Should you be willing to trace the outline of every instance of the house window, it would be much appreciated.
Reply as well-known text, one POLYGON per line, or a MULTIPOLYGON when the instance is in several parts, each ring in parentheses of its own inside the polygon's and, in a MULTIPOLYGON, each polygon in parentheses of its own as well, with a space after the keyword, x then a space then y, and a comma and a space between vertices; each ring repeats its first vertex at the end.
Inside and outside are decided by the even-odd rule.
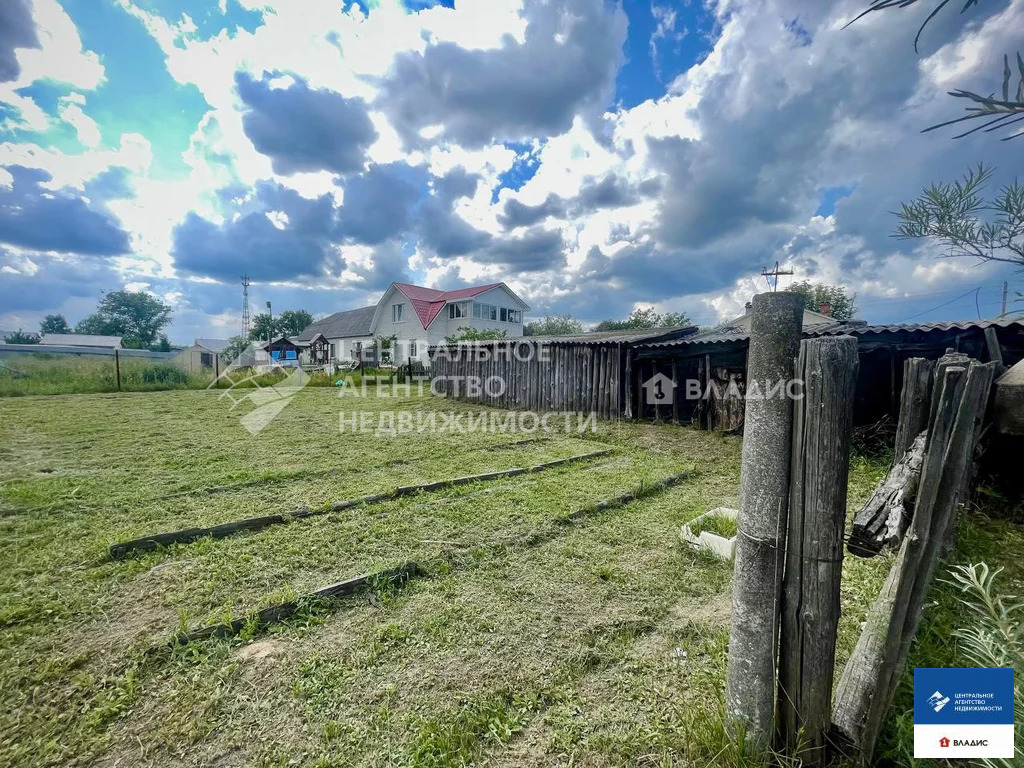
POLYGON ((409 357, 415 357, 418 355, 417 348, 417 341, 413 338, 409 343, 409 357))
POLYGON ((500 310, 500 322, 508 322, 508 310, 503 307, 500 310))
POLYGON ((201 352, 201 367, 213 367, 213 357, 212 353, 206 352, 201 352))
POLYGON ((469 314, 468 309, 468 304, 464 303, 454 303, 449 305, 449 318, 454 319, 468 317, 469 314))
POLYGON ((405 322, 404 307, 405 305, 400 303, 392 305, 393 322, 405 322))
POLYGON ((473 318, 482 318, 482 311, 483 305, 477 302, 473 302, 473 318))

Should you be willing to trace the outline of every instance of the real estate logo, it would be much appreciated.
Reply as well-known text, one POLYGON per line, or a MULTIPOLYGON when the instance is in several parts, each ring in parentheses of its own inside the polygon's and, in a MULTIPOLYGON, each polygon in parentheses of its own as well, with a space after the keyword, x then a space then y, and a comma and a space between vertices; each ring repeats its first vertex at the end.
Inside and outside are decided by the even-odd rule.
POLYGON ((674 401, 674 391, 677 384, 670 378, 663 373, 658 373, 645 381, 642 386, 645 392, 645 400, 648 405, 672 405, 674 401))
POLYGON ((914 676, 914 758, 984 758, 1009 759, 1014 757, 1014 670, 1010 668, 947 668, 916 668, 914 676))
POLYGON ((950 701, 949 697, 946 697, 940 692, 936 690, 928 700, 933 709, 936 713, 941 711, 950 701))

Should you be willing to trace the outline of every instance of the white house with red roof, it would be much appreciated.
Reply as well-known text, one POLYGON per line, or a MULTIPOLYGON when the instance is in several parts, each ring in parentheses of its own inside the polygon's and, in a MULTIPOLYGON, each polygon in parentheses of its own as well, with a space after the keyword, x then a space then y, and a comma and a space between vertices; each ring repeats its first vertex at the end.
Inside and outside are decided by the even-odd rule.
POLYGON ((523 336, 523 315, 530 307, 504 283, 495 283, 445 291, 402 283, 392 283, 375 306, 337 313, 314 323, 301 333, 298 340, 307 340, 321 332, 330 342, 333 360, 354 359, 373 346, 375 338, 394 339, 393 359, 397 362, 405 362, 410 357, 424 362, 428 360, 427 349, 458 333, 460 328, 491 329, 502 331, 510 338, 523 336))

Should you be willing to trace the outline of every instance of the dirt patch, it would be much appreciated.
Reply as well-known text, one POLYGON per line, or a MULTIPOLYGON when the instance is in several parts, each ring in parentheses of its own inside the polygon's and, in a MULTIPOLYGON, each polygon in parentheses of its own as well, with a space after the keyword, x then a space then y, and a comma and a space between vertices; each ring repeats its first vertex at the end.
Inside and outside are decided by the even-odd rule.
POLYGON ((236 658, 240 661, 259 664, 271 661, 283 654, 285 650, 285 644, 274 639, 268 638, 259 640, 239 648, 235 653, 236 658))

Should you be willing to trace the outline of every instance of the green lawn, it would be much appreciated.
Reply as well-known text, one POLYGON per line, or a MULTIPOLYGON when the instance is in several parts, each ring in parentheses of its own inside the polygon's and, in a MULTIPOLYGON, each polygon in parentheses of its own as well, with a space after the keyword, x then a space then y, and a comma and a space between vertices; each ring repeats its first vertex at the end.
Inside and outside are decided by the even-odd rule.
MULTIPOLYGON (((681 524, 713 507, 738 503, 740 439, 665 425, 601 425, 596 433, 543 435, 536 441, 514 446, 531 435, 486 433, 359 435, 339 431, 339 411, 472 412, 470 406, 428 396, 340 398, 335 390, 306 388, 257 437, 250 436, 215 391, 23 397, 0 402, 0 679, 0 766, 83 765, 237 766, 430 765, 703 765, 731 760, 719 720, 729 616, 731 567, 685 548, 678 539, 681 524), (541 472, 404 497, 219 540, 209 539, 114 562, 106 555, 110 544, 140 535, 287 511, 415 483, 544 462, 610 448, 614 454, 541 472), (417 561, 426 574, 407 583, 316 606, 264 631, 170 649, 167 642, 177 631, 233 618, 351 576, 409 561, 417 561), (687 469, 694 474, 678 486, 566 526, 557 522, 564 515, 687 469)), ((839 657, 844 661, 889 563, 848 559, 839 657)), ((858 458, 851 471, 851 507, 864 498, 885 466, 858 458)))

